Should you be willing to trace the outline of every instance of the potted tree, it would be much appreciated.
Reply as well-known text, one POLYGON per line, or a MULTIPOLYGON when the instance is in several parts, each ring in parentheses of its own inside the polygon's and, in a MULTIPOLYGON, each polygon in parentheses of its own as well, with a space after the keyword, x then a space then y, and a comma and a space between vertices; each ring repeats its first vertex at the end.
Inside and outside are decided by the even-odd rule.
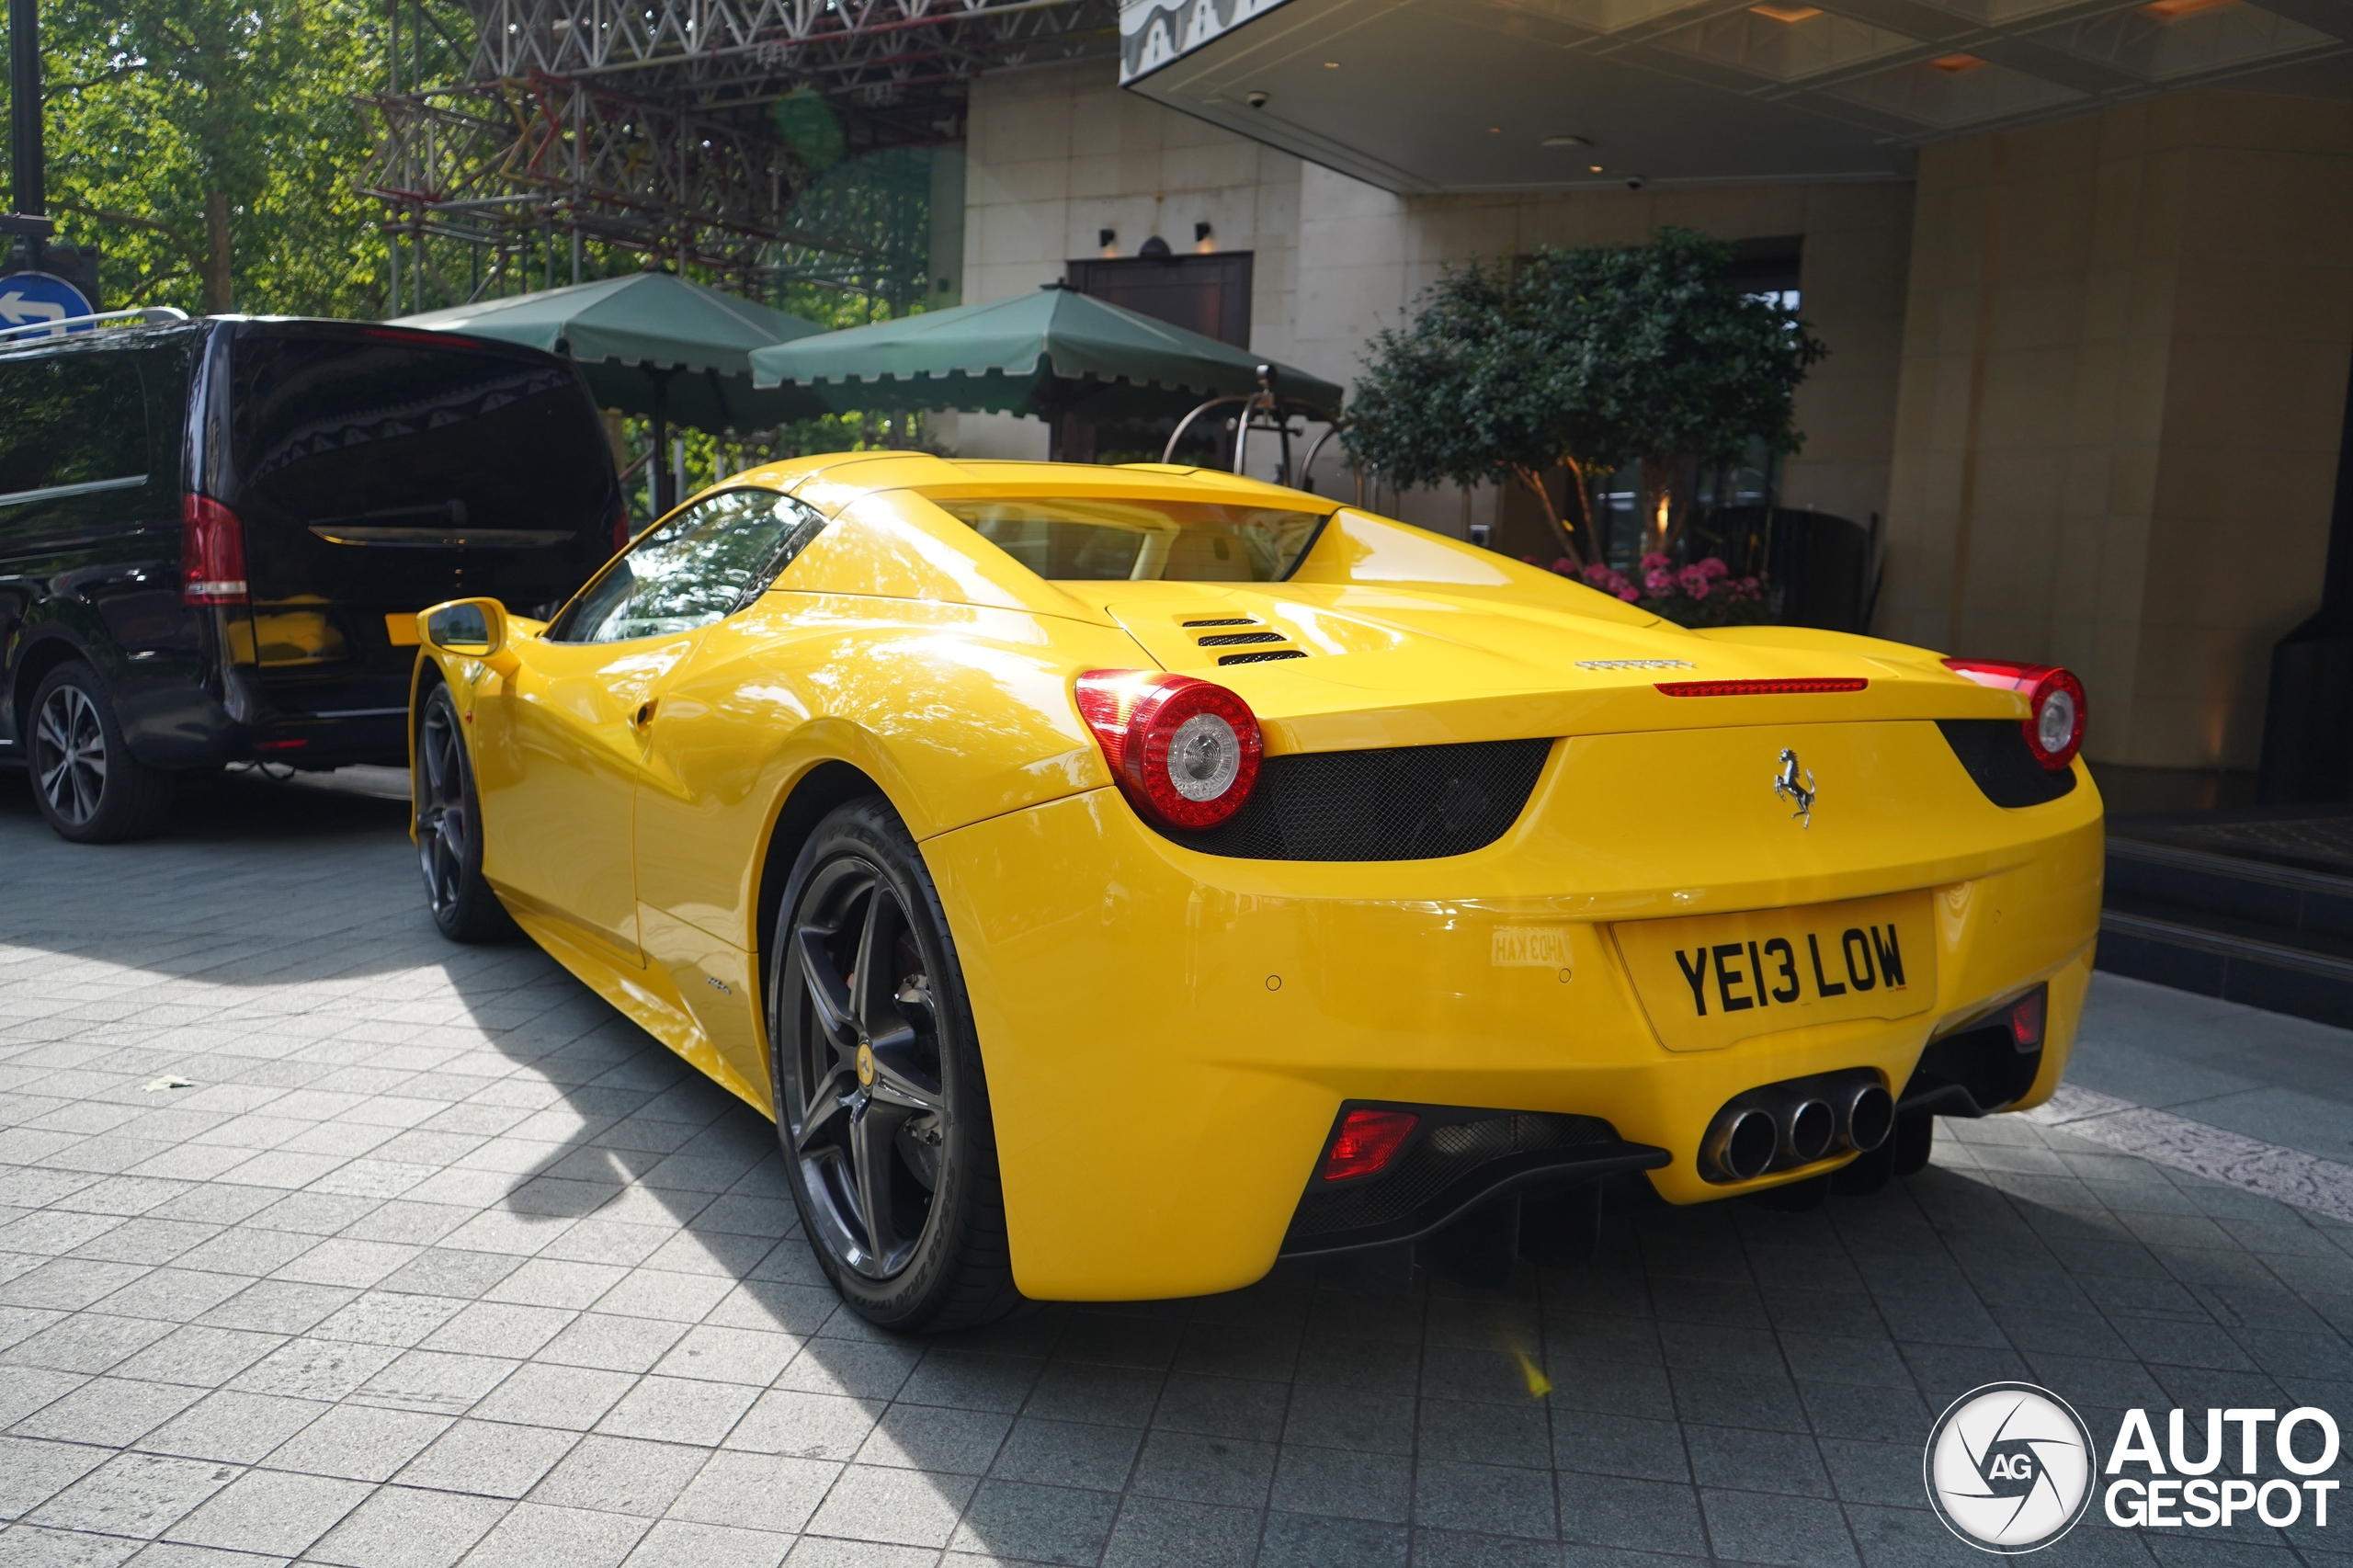
POLYGON ((1785 454, 1802 442, 1792 423, 1793 392, 1826 350, 1779 301, 1745 293, 1728 274, 1733 247, 1690 230, 1664 227, 1643 246, 1542 249, 1516 264, 1451 269, 1424 294, 1410 323, 1381 333, 1351 401, 1343 437, 1354 458, 1400 484, 1519 483, 1539 499, 1569 562, 1581 569, 1607 568, 1594 540, 1590 490, 1595 480, 1631 464, 1640 464, 1643 537, 1638 597, 1653 596, 1652 578, 1672 560, 1704 470, 1740 460, 1755 441, 1785 454), (1568 471, 1570 506, 1556 506, 1544 478, 1555 467, 1568 471))

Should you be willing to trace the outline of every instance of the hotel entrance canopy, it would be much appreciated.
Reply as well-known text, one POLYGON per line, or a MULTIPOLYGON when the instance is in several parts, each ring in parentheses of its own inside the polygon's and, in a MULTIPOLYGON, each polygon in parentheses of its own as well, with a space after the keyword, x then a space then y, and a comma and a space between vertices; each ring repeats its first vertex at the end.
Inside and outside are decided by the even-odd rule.
POLYGON ((1908 174, 1913 147, 1956 135, 2060 117, 2173 88, 2221 84, 2317 97, 2353 97, 2353 6, 2340 0, 1127 0, 1121 8, 1122 85, 1171 107, 1397 193, 1499 190, 1648 183, 1892 177, 1908 174))

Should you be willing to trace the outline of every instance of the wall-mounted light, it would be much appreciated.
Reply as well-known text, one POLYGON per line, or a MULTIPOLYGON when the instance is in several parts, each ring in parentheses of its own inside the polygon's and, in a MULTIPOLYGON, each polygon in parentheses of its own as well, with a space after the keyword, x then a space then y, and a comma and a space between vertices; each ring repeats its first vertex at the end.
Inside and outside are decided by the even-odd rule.
POLYGON ((1210 254, 1215 250, 1212 224, 1206 221, 1200 221, 1192 225, 1196 250, 1201 254, 1210 254))
POLYGON ((1098 229, 1097 243, 1102 255, 1106 257, 1115 257, 1118 254, 1116 230, 1107 227, 1098 229))

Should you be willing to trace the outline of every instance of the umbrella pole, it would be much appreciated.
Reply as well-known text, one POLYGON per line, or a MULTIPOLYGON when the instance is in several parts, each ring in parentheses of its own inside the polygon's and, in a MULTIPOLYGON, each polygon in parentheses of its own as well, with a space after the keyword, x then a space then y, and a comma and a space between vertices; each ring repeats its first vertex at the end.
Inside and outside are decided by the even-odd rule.
POLYGON ((666 403, 667 372, 654 372, 655 392, 652 416, 652 466, 654 478, 654 510, 657 517, 666 514, 676 504, 675 479, 668 459, 669 439, 666 403))

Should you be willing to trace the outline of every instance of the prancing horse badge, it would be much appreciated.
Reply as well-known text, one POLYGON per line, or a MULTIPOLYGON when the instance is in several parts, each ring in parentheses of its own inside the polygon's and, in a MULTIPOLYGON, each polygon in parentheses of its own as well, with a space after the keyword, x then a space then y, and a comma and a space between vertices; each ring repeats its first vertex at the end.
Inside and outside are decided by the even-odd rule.
POLYGON ((1802 768, 1796 753, 1790 748, 1783 748, 1779 756, 1779 770, 1773 779, 1773 790, 1777 798, 1790 802, 1797 808, 1790 814, 1801 821, 1802 827, 1810 827, 1811 812, 1818 793, 1814 776, 1811 770, 1802 768))

